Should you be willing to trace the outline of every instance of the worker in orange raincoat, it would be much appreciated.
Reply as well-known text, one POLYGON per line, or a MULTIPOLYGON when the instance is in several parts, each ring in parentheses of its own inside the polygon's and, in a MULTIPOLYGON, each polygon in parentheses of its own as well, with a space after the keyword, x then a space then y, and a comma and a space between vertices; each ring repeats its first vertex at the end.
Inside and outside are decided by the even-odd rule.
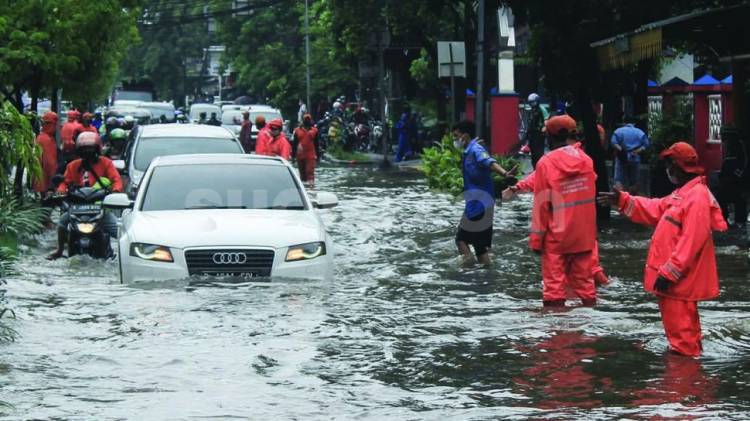
POLYGON ((580 143, 568 144, 569 139, 575 139, 577 132, 577 124, 569 115, 561 115, 549 119, 545 124, 551 151, 537 162, 533 189, 534 201, 530 239, 530 248, 542 256, 543 306, 564 306, 570 289, 582 300, 584 305, 593 306, 596 302, 596 290, 592 275, 592 254, 596 247, 596 199, 595 174, 592 161, 582 149, 580 143))
POLYGON ((699 166, 697 153, 692 146, 684 142, 677 142, 659 155, 663 159, 668 159, 667 174, 671 182, 679 187, 671 194, 665 198, 652 199, 635 196, 616 189, 613 193, 600 193, 600 203, 610 201, 618 205, 620 212, 636 223, 655 226, 645 267, 644 288, 658 297, 662 321, 671 350, 687 356, 699 356, 702 351, 702 337, 697 302, 717 297, 719 293, 718 277, 712 231, 724 231, 728 228, 719 205, 708 189, 703 168, 699 166))
POLYGON ((82 115, 80 125, 76 130, 73 138, 74 142, 80 134, 84 132, 90 132, 95 133, 99 136, 99 131, 92 123, 94 116, 92 113, 87 112, 82 115))
POLYGON ((315 170, 318 154, 318 129, 313 126, 312 117, 310 114, 305 114, 301 126, 295 129, 293 136, 293 145, 294 155, 297 161, 301 179, 304 183, 314 184, 315 170))
POLYGON ((271 156, 278 156, 286 160, 291 160, 291 145, 282 131, 283 127, 283 123, 281 119, 273 119, 268 125, 268 129, 267 136, 262 136, 259 131, 256 147, 256 154, 271 156))
MULTIPOLYGON (((515 185, 514 185, 507 188, 503 193, 503 200, 511 200, 516 194, 533 193, 534 185, 537 172, 533 171, 515 185)), ((609 279, 600 263, 598 248, 598 240, 596 246, 592 251, 592 277, 594 280, 596 286, 603 286, 609 284, 609 279)), ((574 146, 577 141, 569 139, 568 144, 574 146)))
POLYGON ((46 112, 42 118, 42 130, 36 138, 36 142, 39 146, 41 150, 40 162, 42 170, 41 178, 35 180, 33 186, 35 191, 42 194, 44 196, 51 187, 51 180, 57 171, 57 147, 55 138, 58 121, 58 117, 56 113, 52 112, 46 112))
POLYGON ((75 135, 83 125, 79 122, 80 114, 77 110, 71 110, 67 112, 68 121, 62 126, 61 131, 62 151, 65 153, 69 153, 75 150, 75 135))

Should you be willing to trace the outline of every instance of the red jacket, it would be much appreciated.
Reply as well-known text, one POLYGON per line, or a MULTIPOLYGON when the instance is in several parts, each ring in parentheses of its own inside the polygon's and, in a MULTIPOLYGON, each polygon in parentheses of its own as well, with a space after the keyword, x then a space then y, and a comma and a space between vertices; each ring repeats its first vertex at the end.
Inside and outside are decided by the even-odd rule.
POLYGON ((515 186, 518 190, 518 192, 522 193, 533 192, 534 190, 534 185, 536 177, 536 173, 537 172, 533 171, 524 178, 518 182, 515 186))
POLYGON ((55 137, 56 124, 45 124, 41 133, 37 136, 36 141, 41 150, 40 162, 42 169, 42 178, 34 181, 34 191, 41 193, 45 192, 49 189, 51 181, 57 170, 57 147, 55 137))
POLYGON ((589 251, 595 249, 596 237, 596 207, 595 203, 596 191, 595 185, 596 175, 593 168, 593 162, 584 152, 579 144, 557 148, 541 158, 537 164, 534 179, 533 191, 535 191, 530 240, 530 248, 556 254, 569 254, 589 251))
MULTIPOLYGON (((93 172, 100 178, 108 178, 112 183, 112 192, 123 192, 123 184, 119 173, 110 159, 105 157, 99 157, 97 162, 92 167, 93 172)), ((73 186, 84 186, 84 178, 85 171, 82 167, 82 159, 76 159, 67 165, 64 176, 64 181, 58 187, 57 191, 60 193, 67 193, 68 189, 73 186)), ((96 183, 96 178, 92 175, 89 179, 89 184, 92 185, 96 183)))
POLYGON ((264 155, 267 148, 267 144, 269 141, 271 136, 267 125, 264 128, 260 129, 257 135, 256 139, 255 152, 260 155, 264 155))
POLYGON ((78 131, 83 128, 82 124, 77 121, 68 120, 62 127, 60 133, 62 145, 62 151, 69 152, 75 150, 75 136, 78 131))
POLYGON ((710 192, 703 177, 697 177, 665 198, 653 199, 632 196, 625 192, 621 193, 619 203, 620 211, 634 222, 647 225, 656 226, 650 245, 644 276, 644 290, 663 296, 690 301, 699 301, 713 298, 719 295, 718 278, 712 231, 725 231, 727 226, 718 203, 710 192), (664 294, 654 291, 654 283, 659 275, 674 283, 664 294))
POLYGON ((286 160, 290 160, 291 156, 291 145, 283 133, 276 138, 272 138, 269 132, 267 130, 264 136, 261 136, 262 130, 258 135, 256 146, 256 154, 271 156, 279 156, 286 160))
POLYGON ((316 140, 318 133, 318 129, 314 127, 307 129, 303 127, 297 127, 294 132, 294 138, 297 143, 296 159, 301 160, 317 160, 316 145, 316 140))

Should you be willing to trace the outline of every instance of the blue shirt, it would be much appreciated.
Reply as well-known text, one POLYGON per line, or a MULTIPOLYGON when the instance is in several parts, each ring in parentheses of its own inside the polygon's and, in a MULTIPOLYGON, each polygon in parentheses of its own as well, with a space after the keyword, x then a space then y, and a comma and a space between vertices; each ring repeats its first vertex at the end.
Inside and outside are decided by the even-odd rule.
POLYGON ((471 218, 478 217, 486 210, 494 206, 494 191, 492 177, 490 168, 492 164, 496 162, 486 150, 478 141, 478 139, 473 139, 463 152, 462 161, 463 178, 464 184, 465 211, 464 213, 466 217, 471 218))
POLYGON ((646 134, 641 130, 637 128, 632 124, 628 124, 620 128, 619 128, 612 134, 611 145, 619 145, 624 151, 628 153, 628 161, 631 162, 640 163, 640 155, 634 157, 629 153, 641 147, 648 148, 650 144, 650 142, 646 134))

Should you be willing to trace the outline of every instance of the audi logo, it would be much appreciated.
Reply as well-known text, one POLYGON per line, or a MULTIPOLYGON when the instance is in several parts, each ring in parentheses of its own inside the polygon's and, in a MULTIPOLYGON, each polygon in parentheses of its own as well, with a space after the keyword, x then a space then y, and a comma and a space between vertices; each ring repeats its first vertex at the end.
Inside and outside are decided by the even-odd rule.
POLYGON ((212 258, 213 262, 218 265, 240 265, 246 263, 247 257, 245 253, 238 253, 223 252, 221 253, 215 253, 212 258))

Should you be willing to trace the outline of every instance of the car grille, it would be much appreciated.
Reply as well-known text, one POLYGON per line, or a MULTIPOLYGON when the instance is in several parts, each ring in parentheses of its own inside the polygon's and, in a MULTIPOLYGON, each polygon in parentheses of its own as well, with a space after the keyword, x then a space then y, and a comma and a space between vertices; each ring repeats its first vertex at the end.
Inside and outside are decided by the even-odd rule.
POLYGON ((271 250, 246 250, 231 249, 227 250, 189 250, 185 252, 185 256, 188 269, 190 275, 236 276, 266 277, 271 275, 275 252, 271 250))

